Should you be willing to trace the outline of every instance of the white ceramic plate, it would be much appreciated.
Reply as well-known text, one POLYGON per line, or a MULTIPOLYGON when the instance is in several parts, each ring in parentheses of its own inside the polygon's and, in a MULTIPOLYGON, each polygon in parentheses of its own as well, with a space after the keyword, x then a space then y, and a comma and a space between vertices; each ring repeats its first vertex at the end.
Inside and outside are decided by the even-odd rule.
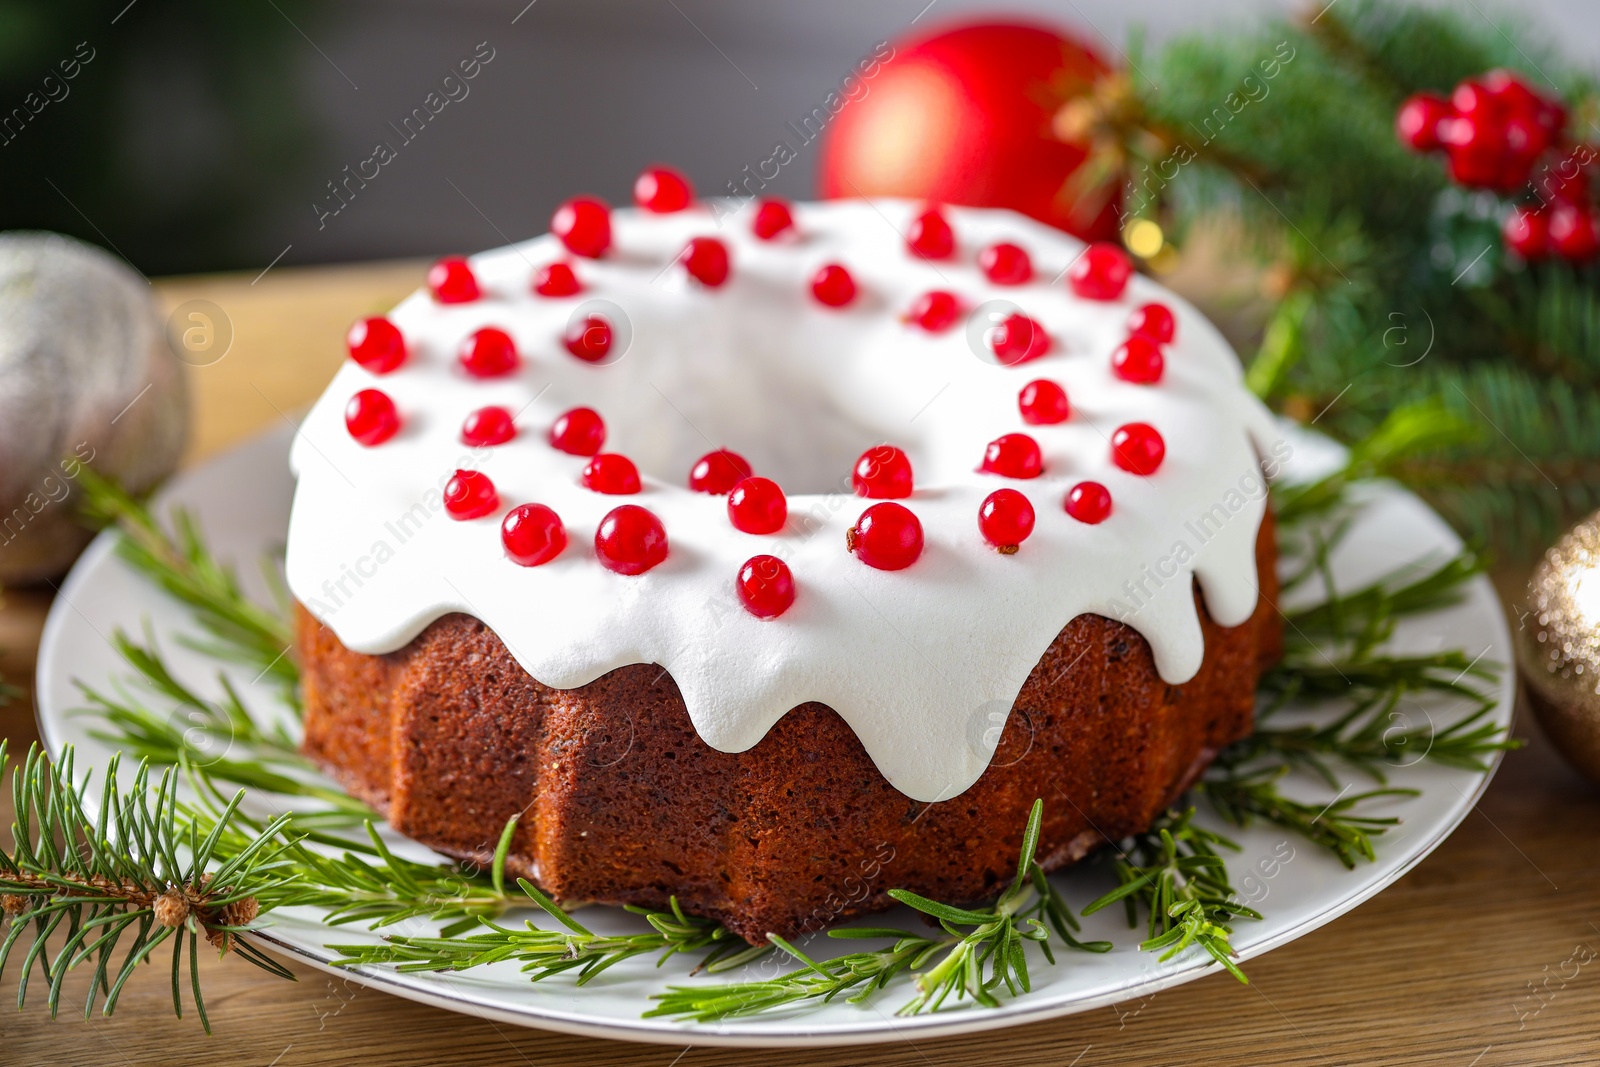
MULTIPOLYGON (((613 968, 581 990, 563 975, 533 985, 513 963, 459 974, 398 974, 384 967, 341 970, 342 975, 414 1000, 503 1022, 616 1039, 699 1045, 795 1046, 861 1043, 964 1033, 1056 1017, 1150 994, 1219 969, 1197 950, 1163 965, 1137 947, 1140 935, 1123 924, 1120 910, 1112 907, 1085 921, 1085 937, 1112 940, 1118 947, 1106 955, 1066 952, 1052 968, 1040 958, 1030 966, 1035 989, 995 1010, 967 1007, 904 1019, 893 1013, 911 994, 903 981, 864 1006, 835 1003, 713 1025, 640 1018, 650 996, 672 982, 745 980, 741 974, 691 979, 671 963, 659 971, 648 956, 613 968)), ((1488 776, 1419 762, 1393 769, 1392 784, 1420 789, 1423 795, 1373 808, 1403 817, 1404 825, 1379 839, 1377 861, 1349 871, 1320 850, 1269 825, 1231 834, 1244 848, 1228 861, 1237 888, 1267 916, 1262 922, 1238 922, 1233 943, 1246 961, 1335 919, 1394 882, 1441 842, 1462 821, 1487 784, 1488 776)), ((111 538, 100 537, 73 569, 50 613, 39 654, 38 693, 41 731, 52 754, 76 744, 80 767, 102 766, 110 751, 88 735, 92 720, 68 714, 81 703, 75 679, 97 686, 126 673, 108 638, 118 627, 136 633, 147 624, 158 637, 180 676, 204 689, 216 666, 179 647, 173 636, 192 631, 185 612, 117 559, 111 538)), ((284 461, 292 431, 285 427, 178 478, 161 503, 180 503, 196 513, 211 545, 259 595, 258 562, 282 544, 293 486, 284 461)), ((1334 573, 1346 589, 1426 555, 1453 553, 1461 543, 1442 521, 1415 497, 1394 487, 1373 490, 1334 559, 1334 573)), ((1455 646, 1502 666, 1511 662, 1509 635, 1490 583, 1479 578, 1461 605, 1406 624, 1394 639, 1397 648, 1420 652, 1455 646)), ((312 909, 276 913, 274 927, 259 939, 281 953, 324 968, 335 955, 324 946, 374 938, 360 926, 326 927, 312 909)), ((1108 875, 1091 868, 1057 877, 1069 901, 1078 908, 1111 887, 1108 875)), ((1397 727, 1449 722, 1460 708, 1408 701, 1397 727)), ((580 917, 597 930, 639 929, 642 925, 620 910, 595 908, 580 917)), ((1329 460, 1326 443, 1302 439, 1295 466, 1322 467, 1329 460)), ((1509 728, 1513 705, 1510 670, 1500 680, 1496 720, 1509 728)), ((255 708, 269 707, 271 693, 239 678, 255 708)), ((1306 782, 1306 797, 1328 796, 1326 786, 1306 782)), ((821 939, 806 946, 823 955, 830 943, 821 939)), ((918 921, 910 915, 889 917, 897 926, 918 921)), ((421 924, 395 932, 432 933, 421 924)), ((1351 779, 1351 790, 1369 787, 1365 779, 1351 779)))

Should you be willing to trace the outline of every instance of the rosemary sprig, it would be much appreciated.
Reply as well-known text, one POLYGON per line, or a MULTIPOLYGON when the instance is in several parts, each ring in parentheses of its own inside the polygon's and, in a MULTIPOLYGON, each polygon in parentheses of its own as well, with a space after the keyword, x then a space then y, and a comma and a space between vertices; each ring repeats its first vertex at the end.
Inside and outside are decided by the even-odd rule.
POLYGON ((208 777, 263 792, 316 799, 332 809, 360 819, 377 817, 368 806, 338 789, 323 784, 314 764, 299 753, 298 747, 282 724, 262 727, 224 671, 216 679, 223 695, 218 701, 204 698, 174 675, 151 634, 141 646, 119 629, 112 636, 113 645, 132 669, 131 679, 107 691, 77 682, 87 706, 77 711, 101 724, 88 730, 90 736, 108 743, 126 755, 161 766, 203 765, 208 777), (151 696, 163 699, 163 707, 152 706, 151 696))
POLYGON ((1027 822, 1014 879, 992 906, 973 909, 952 907, 903 890, 890 890, 889 896, 933 919, 943 933, 931 935, 896 929, 835 929, 828 936, 846 939, 890 939, 890 947, 817 961, 781 937, 769 934, 769 939, 801 964, 800 968, 770 980, 722 985, 673 986, 653 998, 661 1003, 645 1015, 704 1021, 754 1014, 803 1001, 826 1002, 853 990, 847 1001, 861 1004, 903 972, 915 974, 916 995, 898 1010, 900 1015, 914 1015, 968 999, 985 1007, 998 1007, 1001 988, 1012 997, 1032 989, 1023 944, 1036 943, 1053 964, 1052 931, 1070 948, 1104 953, 1113 947, 1107 942, 1078 942, 1078 922, 1036 860, 1044 805, 1036 800, 1027 822))
POLYGON ((210 552, 193 517, 181 507, 172 511, 173 534, 166 532, 146 507, 115 484, 84 467, 78 479, 85 492, 84 515, 92 522, 103 525, 114 523, 122 533, 117 550, 124 560, 186 606, 207 636, 203 639, 185 639, 185 644, 220 661, 243 665, 273 682, 291 708, 299 709, 298 671, 291 654, 294 638, 288 611, 288 595, 274 566, 262 568, 280 603, 278 612, 259 606, 242 592, 232 571, 210 552))
MULTIPOLYGON (((224 860, 215 855, 219 836, 182 817, 176 795, 177 770, 169 769, 153 784, 144 764, 125 788, 118 780, 118 758, 108 763, 97 814, 91 818, 75 780, 71 750, 54 766, 35 747, 12 775, 16 815, 13 850, 0 853, 0 908, 8 922, 0 949, 0 971, 23 945, 17 1007, 24 1007, 34 969, 40 973, 52 1017, 58 1013, 67 974, 84 963, 94 965, 82 1013, 88 1019, 98 998, 103 998, 102 1012, 110 1015, 134 970, 169 941, 174 1012, 183 1015, 183 972, 187 961, 192 999, 203 1026, 210 1031, 196 965, 201 940, 224 953, 230 950, 281 978, 293 975, 241 937, 260 912, 259 895, 277 890, 286 874, 278 845, 282 822, 271 823, 224 860)), ((243 792, 225 803, 223 821, 233 817, 243 792)), ((4 763, 5 745, 0 741, 0 763, 4 763)))
POLYGON ((1222 817, 1243 829, 1258 818, 1295 832, 1334 854, 1348 868, 1354 868, 1359 860, 1373 861, 1377 857, 1372 839, 1402 822, 1397 816, 1365 816, 1355 810, 1364 803, 1386 797, 1412 797, 1420 794, 1414 789, 1380 788, 1347 795, 1338 795, 1324 803, 1308 803, 1285 797, 1277 786, 1290 767, 1281 765, 1243 774, 1208 775, 1197 787, 1222 817))
POLYGON ((1112 865, 1121 884, 1083 909, 1085 917, 1120 901, 1125 905, 1130 928, 1136 926, 1139 908, 1147 911, 1147 936, 1140 949, 1160 952, 1163 963, 1191 946, 1198 946, 1243 983, 1249 980, 1233 959, 1237 955, 1231 944, 1232 922, 1237 917, 1259 920, 1263 916, 1241 903, 1229 882, 1225 862, 1217 849, 1239 851, 1236 842, 1194 824, 1195 808, 1166 813, 1151 829, 1128 840, 1112 865))

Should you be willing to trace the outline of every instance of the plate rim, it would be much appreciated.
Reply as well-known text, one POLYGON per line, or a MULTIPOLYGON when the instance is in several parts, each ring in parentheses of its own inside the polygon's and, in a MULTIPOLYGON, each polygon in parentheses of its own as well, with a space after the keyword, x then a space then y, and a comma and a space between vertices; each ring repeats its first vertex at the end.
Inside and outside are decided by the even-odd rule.
MULTIPOLYGON (((1061 1018, 1169 989, 1221 971, 1208 957, 1195 955, 1094 994, 1047 999, 1041 992, 1012 999, 995 1009, 964 1008, 903 1018, 885 1014, 877 1004, 868 1005, 875 1017, 813 1029, 774 1017, 718 1023, 692 1023, 666 1019, 597 1017, 546 1004, 516 1010, 487 1004, 449 988, 378 966, 334 966, 331 953, 320 954, 266 927, 253 936, 274 953, 411 1001, 493 1021, 585 1037, 653 1044, 752 1048, 862 1046, 906 1039, 951 1037, 1061 1018)), ((1470 790, 1459 790, 1447 816, 1432 823, 1429 834, 1407 839, 1407 855, 1390 870, 1371 872, 1350 894, 1265 938, 1238 949, 1242 963, 1298 939, 1349 913, 1401 879, 1455 832, 1476 807, 1500 767, 1504 753, 1496 751, 1470 790)), ((116 534, 108 530, 96 536, 58 588, 40 637, 35 676, 35 717, 42 745, 54 759, 70 741, 61 735, 69 708, 52 707, 59 657, 68 655, 62 633, 72 614, 83 614, 71 598, 94 580, 97 569, 114 562, 116 534)), ((285 454, 298 426, 283 426, 255 435, 182 471, 163 486, 152 503, 163 508, 207 473, 228 465, 265 460, 264 452, 285 454)), ((1517 725, 1515 666, 1509 661, 1500 681, 1496 714, 1509 735, 1517 725)), ((1511 654, 1511 635, 1503 611, 1496 610, 1488 620, 1496 643, 1511 654)), ((1483 596, 1498 607, 1499 599, 1488 577, 1480 574, 1470 582, 1468 597, 1483 596)), ((1385 482, 1381 491, 1411 497, 1437 519, 1437 513, 1399 483, 1385 482)), ((1464 546, 1459 536, 1440 519, 1441 527, 1456 550, 1464 546)))

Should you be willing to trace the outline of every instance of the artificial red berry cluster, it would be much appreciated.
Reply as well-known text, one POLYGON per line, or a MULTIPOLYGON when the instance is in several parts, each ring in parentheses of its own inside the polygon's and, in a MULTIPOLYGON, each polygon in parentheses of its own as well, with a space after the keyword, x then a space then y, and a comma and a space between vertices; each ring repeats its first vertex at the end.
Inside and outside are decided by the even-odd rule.
POLYGON ((1444 151, 1451 179, 1460 185, 1509 195, 1525 189, 1532 200, 1513 207, 1504 221, 1503 237, 1506 248, 1527 261, 1553 255, 1572 262, 1587 261, 1600 252, 1600 217, 1591 201, 1585 166, 1592 161, 1592 153, 1567 139, 1568 111, 1560 101, 1534 90, 1517 74, 1501 69, 1459 82, 1448 98, 1427 92, 1412 95, 1402 106, 1396 117, 1397 134, 1406 145, 1419 152, 1444 151), (1543 175, 1534 174, 1543 162, 1543 175))

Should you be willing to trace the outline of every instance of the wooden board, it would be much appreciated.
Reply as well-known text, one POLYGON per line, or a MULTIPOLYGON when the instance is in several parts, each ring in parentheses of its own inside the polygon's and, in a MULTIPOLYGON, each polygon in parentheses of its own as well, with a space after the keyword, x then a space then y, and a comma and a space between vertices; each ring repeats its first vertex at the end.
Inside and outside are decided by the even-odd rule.
MULTIPOLYGON (((1251 963, 1249 988, 1219 974, 1155 996, 1082 1015, 968 1038, 801 1052, 723 1050, 630 1045, 524 1030, 416 1005, 297 966, 298 983, 279 982, 238 961, 209 959, 201 965, 215 1034, 207 1038, 193 1018, 173 1019, 165 970, 153 967, 132 982, 115 1018, 50 1020, 37 999, 22 1013, 0 1007, 0 1065, 250 1064, 289 1067, 359 1063, 394 1065, 526 1064, 703 1067, 875 1064, 968 1067, 975 1064, 1128 1065, 1444 1065, 1454 1067, 1600 1063, 1600 791, 1569 771, 1526 718, 1518 730, 1532 745, 1510 757, 1479 808, 1447 843, 1398 884, 1339 921, 1251 963)), ((258 280, 234 276, 168 280, 157 286, 169 308, 196 297, 214 302, 233 322, 234 343, 222 361, 191 370, 197 412, 189 459, 195 462, 295 413, 315 398, 342 359, 342 334, 352 318, 386 308, 420 281, 418 263, 271 272, 258 280)), ((0 673, 20 684, 30 680, 49 591, 9 590, 0 617, 0 673)), ((36 738, 31 691, 0 712, 0 732, 18 752, 36 738)), ((0 1006, 15 1003, 15 967, 0 980, 0 1006)), ((0 799, 0 823, 12 819, 8 789, 0 799)), ((63 997, 63 1012, 81 1003, 76 988, 63 997)), ((1515 589, 1517 576, 1506 575, 1501 589, 1515 589)))

